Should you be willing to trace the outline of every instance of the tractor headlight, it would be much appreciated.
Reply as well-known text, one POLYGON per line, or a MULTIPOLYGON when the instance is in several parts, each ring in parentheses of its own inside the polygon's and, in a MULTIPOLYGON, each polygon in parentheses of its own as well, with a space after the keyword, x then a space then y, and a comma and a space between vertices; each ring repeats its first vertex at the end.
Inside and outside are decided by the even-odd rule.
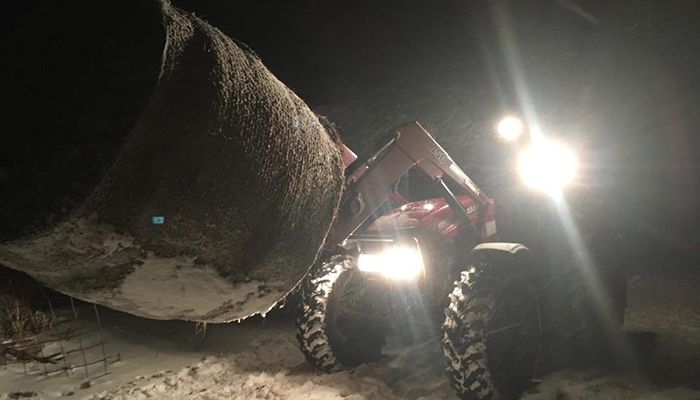
POLYGON ((401 245, 389 247, 378 253, 360 253, 358 260, 358 267, 361 272, 376 273, 390 279, 404 281, 413 280, 423 273, 424 266, 422 256, 419 248, 401 245))
POLYGON ((549 194, 557 194, 565 187, 572 182, 576 174, 578 166, 578 161, 576 155, 573 150, 564 145, 545 138, 535 141, 528 148, 524 149, 520 155, 518 162, 518 167, 520 175, 526 185, 549 194))

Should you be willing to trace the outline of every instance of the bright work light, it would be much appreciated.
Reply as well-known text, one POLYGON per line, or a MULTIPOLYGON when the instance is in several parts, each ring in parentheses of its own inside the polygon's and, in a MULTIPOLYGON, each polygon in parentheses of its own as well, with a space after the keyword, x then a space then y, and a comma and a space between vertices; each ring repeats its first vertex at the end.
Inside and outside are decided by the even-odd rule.
POLYGON ((571 149, 564 145, 545 138, 542 138, 523 150, 520 155, 518 161, 518 169, 521 177, 526 185, 535 189, 551 194, 559 193, 564 188, 571 183, 576 175, 578 165, 578 161, 575 153, 571 149))
POLYGON ((507 141, 515 141, 519 139, 524 132, 524 124, 519 118, 511 116, 507 116, 500 120, 496 127, 496 131, 501 138, 507 141))
POLYGON ((392 246, 378 253, 360 253, 358 260, 358 267, 360 271, 370 273, 377 273, 389 279, 405 281, 412 280, 418 277, 423 271, 423 260, 419 249, 415 247, 403 246, 392 246))

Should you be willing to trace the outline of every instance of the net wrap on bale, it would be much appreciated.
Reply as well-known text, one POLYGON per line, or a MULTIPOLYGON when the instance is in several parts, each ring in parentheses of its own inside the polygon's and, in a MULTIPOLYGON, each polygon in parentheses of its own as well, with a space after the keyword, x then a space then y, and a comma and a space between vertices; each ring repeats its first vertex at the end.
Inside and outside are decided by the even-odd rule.
POLYGON ((79 298, 149 318, 221 322, 232 321, 268 310, 294 287, 312 265, 333 221, 343 187, 343 168, 335 137, 325 130, 305 103, 269 72, 255 54, 194 15, 176 9, 166 2, 156 2, 153 24, 143 25, 164 36, 161 48, 162 62, 146 107, 120 143, 114 158, 91 190, 58 218, 46 219, 30 233, 17 234, 0 242, 0 264, 29 273, 50 287, 79 298))

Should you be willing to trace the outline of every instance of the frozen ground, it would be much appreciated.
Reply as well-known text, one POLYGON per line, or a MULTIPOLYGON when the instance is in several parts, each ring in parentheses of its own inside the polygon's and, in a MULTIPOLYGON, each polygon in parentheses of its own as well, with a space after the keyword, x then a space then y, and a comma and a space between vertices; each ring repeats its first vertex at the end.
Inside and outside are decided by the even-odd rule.
MULTIPOLYGON (((103 315, 106 322, 102 334, 107 343, 107 353, 119 352, 122 360, 109 367, 110 374, 93 380, 86 379, 81 371, 76 371, 69 377, 38 378, 25 376, 21 366, 12 366, 0 371, 0 399, 42 398, 109 399, 345 399, 455 399, 442 373, 442 365, 437 341, 432 341, 354 370, 328 375, 315 373, 304 361, 296 346, 292 324, 285 316, 264 320, 252 320, 239 324, 210 326, 205 340, 195 337, 192 323, 152 321, 105 311, 103 315)), ((653 332, 636 339, 638 371, 634 373, 608 372, 601 370, 566 370, 542 377, 541 382, 525 395, 524 399, 677 399, 700 400, 700 294, 693 289, 700 275, 668 272, 663 275, 647 274, 629 278, 629 302, 626 329, 631 332, 653 332)), ((100 375, 102 366, 98 364, 89 372, 93 376, 100 375)))

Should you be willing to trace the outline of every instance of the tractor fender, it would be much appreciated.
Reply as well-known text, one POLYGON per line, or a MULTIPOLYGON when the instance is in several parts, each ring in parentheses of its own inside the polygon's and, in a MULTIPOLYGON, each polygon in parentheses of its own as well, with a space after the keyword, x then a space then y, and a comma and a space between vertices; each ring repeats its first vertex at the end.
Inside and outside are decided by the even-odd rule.
POLYGON ((511 266, 521 266, 529 263, 530 250, 525 246, 519 243, 497 242, 489 242, 476 245, 471 251, 472 257, 476 260, 486 261, 490 264, 494 265, 511 266))
POLYGON ((524 252, 530 252, 530 250, 525 246, 519 243, 499 242, 490 242, 486 243, 481 243, 475 246, 471 251, 472 255, 481 254, 485 252, 495 252, 508 253, 514 255, 524 252))

